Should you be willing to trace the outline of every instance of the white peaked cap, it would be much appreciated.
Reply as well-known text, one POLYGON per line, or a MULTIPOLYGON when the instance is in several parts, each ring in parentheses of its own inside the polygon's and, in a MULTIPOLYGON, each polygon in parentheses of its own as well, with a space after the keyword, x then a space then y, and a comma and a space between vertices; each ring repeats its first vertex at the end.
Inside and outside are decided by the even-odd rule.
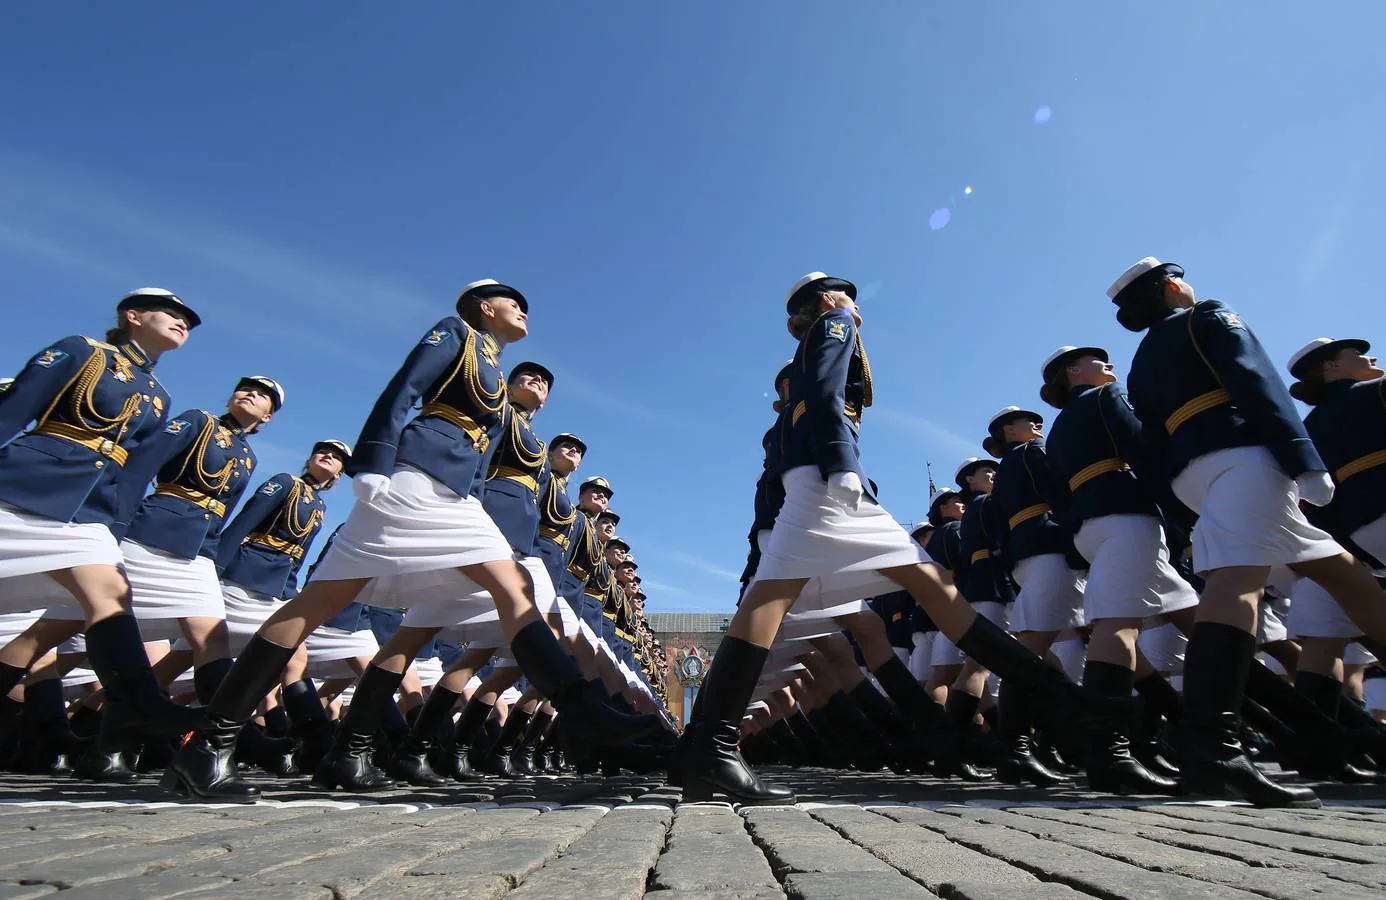
POLYGON ((1291 356, 1287 367, 1291 375, 1297 378, 1302 377, 1301 373, 1297 371, 1298 367, 1312 356, 1325 356, 1329 353, 1341 348, 1350 347, 1364 353, 1370 349, 1370 345, 1367 341, 1360 339, 1336 339, 1324 337, 1319 337, 1309 342, 1291 356))

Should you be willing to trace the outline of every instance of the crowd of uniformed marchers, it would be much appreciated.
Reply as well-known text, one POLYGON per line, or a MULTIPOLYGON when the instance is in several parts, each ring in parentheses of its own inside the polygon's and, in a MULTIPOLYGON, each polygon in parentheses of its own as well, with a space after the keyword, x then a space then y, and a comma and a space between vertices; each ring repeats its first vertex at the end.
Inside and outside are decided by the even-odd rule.
POLYGON ((1288 389, 1246 322, 1224 302, 1197 299, 1180 266, 1145 257, 1107 289, 1119 325, 1143 335, 1123 385, 1101 346, 1061 346, 1039 365, 1039 396, 1056 414, 1010 405, 986 421, 985 457, 962 460, 950 488, 932 489, 926 520, 907 531, 881 505, 857 449, 874 388, 852 282, 815 271, 796 281, 785 302, 795 355, 777 372, 740 601, 681 733, 666 710, 664 653, 645 624, 638 566, 617 529, 611 482, 596 476, 567 491, 588 447, 572 432, 541 441, 533 427, 556 379, 538 362, 501 367, 501 351, 528 334, 528 299, 490 278, 464 287, 451 314, 425 333, 379 396, 355 442, 317 441, 299 473, 256 474, 255 437, 285 406, 285 388, 265 375, 237 379, 224 411, 176 410, 153 371, 160 356, 181 347, 201 320, 179 296, 153 287, 124 296, 105 338, 65 337, 28 359, 0 398, 0 672, 0 749, 18 771, 124 783, 161 769, 164 788, 203 800, 249 802, 259 795, 252 769, 351 793, 561 771, 666 771, 688 801, 725 796, 739 804, 793 803, 791 790, 763 781, 749 763, 825 766, 1061 787, 1083 774, 1091 791, 1144 795, 1235 796, 1259 806, 1318 806, 1308 780, 1386 782, 1386 729, 1371 713, 1386 706, 1386 596, 1373 573, 1386 561, 1386 388, 1366 340, 1315 338, 1288 360, 1288 389), (325 495, 348 475, 356 503, 297 586, 325 516, 325 495))

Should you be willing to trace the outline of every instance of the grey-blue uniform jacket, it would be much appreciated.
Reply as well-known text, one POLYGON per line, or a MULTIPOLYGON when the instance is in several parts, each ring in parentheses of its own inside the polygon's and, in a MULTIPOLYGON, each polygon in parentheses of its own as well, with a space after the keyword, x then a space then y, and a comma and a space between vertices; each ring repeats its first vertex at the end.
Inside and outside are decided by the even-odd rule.
POLYGON ((790 371, 788 403, 780 418, 781 429, 780 454, 775 462, 777 475, 803 465, 816 465, 824 481, 835 473, 854 472, 860 477, 867 500, 876 501, 859 455, 858 436, 863 410, 872 403, 872 382, 869 364, 852 316, 847 310, 833 309, 816 319, 797 349, 790 371))
POLYGON ((1144 335, 1132 361, 1127 386, 1132 405, 1143 426, 1142 434, 1154 457, 1163 461, 1165 476, 1172 480, 1195 458, 1226 448, 1264 445, 1289 478, 1326 468, 1308 435, 1285 386, 1258 340, 1235 312, 1218 300, 1203 300, 1190 309, 1170 309, 1144 335))
POLYGON ((969 602, 989 602, 1012 603, 1016 596, 1003 551, 1004 524, 994 500, 989 493, 975 492, 967 499, 965 512, 960 524, 961 552, 955 578, 957 585, 969 602))
POLYGON ((525 557, 539 556, 538 533, 540 522, 538 495, 550 476, 545 443, 535 435, 530 425, 529 415, 516 407, 506 405, 499 435, 492 452, 482 501, 485 509, 515 551, 525 557))
POLYGON ((1074 535, 1087 520, 1109 515, 1147 515, 1159 517, 1165 512, 1188 524, 1189 513, 1168 489, 1168 480, 1158 462, 1151 459, 1141 436, 1142 427, 1120 382, 1096 387, 1083 384, 1072 389, 1065 405, 1052 425, 1044 444, 1056 491, 1065 497, 1058 505, 1064 526, 1074 535))
POLYGON ((491 335, 473 328, 455 316, 449 316, 430 330, 413 350, 377 400, 359 436, 348 468, 349 474, 392 475, 397 463, 407 463, 431 476, 461 496, 482 497, 491 443, 499 431, 506 402, 506 381, 499 365, 499 346, 491 335), (423 403, 419 414, 410 421, 410 412, 417 402, 423 403))
POLYGON ((95 523, 111 526, 128 521, 145 485, 139 483, 133 491, 121 491, 126 466, 164 429, 171 398, 153 374, 154 364, 134 342, 114 345, 82 336, 65 337, 31 358, 17 376, 0 405, 0 501, 60 522, 95 523))
POLYGON ((584 534, 578 513, 567 493, 567 478, 554 475, 550 469, 550 475, 540 496, 538 506, 540 518, 539 535, 539 549, 556 590, 562 596, 570 600, 581 591, 581 586, 567 571, 576 548, 576 538, 584 534))
POLYGON ((216 560, 222 526, 247 487, 256 462, 243 430, 229 415, 215 416, 208 411, 195 409, 183 412, 169 422, 129 469, 125 490, 141 489, 154 477, 155 491, 140 502, 127 528, 117 535, 191 561, 199 555, 216 560))
POLYGON ((321 527, 327 509, 321 492, 305 479, 286 473, 279 473, 259 486, 232 520, 223 528, 217 559, 221 580, 276 598, 290 599, 297 594, 297 574, 321 527))
MULTIPOLYGON (((1321 398, 1304 419, 1306 429, 1338 487, 1333 500, 1323 511, 1321 524, 1342 542, 1349 542, 1352 533, 1386 514, 1386 380, 1377 378, 1365 381, 1334 381, 1323 385, 1321 398)), ((1356 555, 1363 555, 1360 547, 1349 547, 1356 555)))
POLYGON ((1054 488, 1043 438, 1037 438, 1027 442, 1014 442, 1009 445, 999 465, 990 497, 999 515, 1007 523, 1003 545, 1007 562, 1013 567, 1023 560, 1035 556, 1055 553, 1073 555, 1070 534, 1059 522, 1053 510, 1054 503, 1062 501, 1054 488))

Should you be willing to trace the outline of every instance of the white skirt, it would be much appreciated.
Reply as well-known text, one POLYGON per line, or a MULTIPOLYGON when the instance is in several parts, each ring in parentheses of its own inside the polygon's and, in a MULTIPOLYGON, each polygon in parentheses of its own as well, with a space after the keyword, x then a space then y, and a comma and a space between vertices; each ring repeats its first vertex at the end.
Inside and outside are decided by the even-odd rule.
POLYGON ((1362 548, 1380 561, 1386 564, 1386 516, 1383 516, 1361 527, 1352 533, 1352 540, 1362 548))
POLYGON ((22 612, 0 613, 0 645, 6 644, 23 633, 41 617, 42 610, 22 612))
POLYGON ((1054 632, 1083 626, 1083 600, 1084 580, 1081 574, 1069 568, 1064 554, 1050 553, 1026 558, 1018 562, 1013 569, 1013 577, 1021 589, 1013 605, 1010 627, 1011 632, 1054 632))
POLYGON ((907 664, 913 677, 920 682, 927 681, 931 675, 931 654, 933 639, 942 632, 921 633, 913 634, 914 646, 910 653, 907 664))
POLYGON ((1188 641, 1185 635, 1172 623, 1147 623, 1151 625, 1140 632, 1137 644, 1138 648, 1145 656, 1155 670, 1164 675, 1182 674, 1185 654, 1188 641))
POLYGON ((1286 633, 1295 638, 1320 638, 1355 639, 1363 634, 1362 629, 1353 623, 1330 593, 1309 578, 1299 577, 1293 585, 1286 633))
POLYGON ((546 616, 552 617, 556 616, 560 621, 560 633, 562 637, 572 638, 579 635, 581 621, 575 612, 566 600, 555 596, 555 600, 549 610, 543 611, 546 616))
POLYGON ((879 504, 863 499, 855 510, 846 509, 828 498, 826 485, 815 466, 800 466, 786 472, 782 479, 786 495, 755 575, 756 581, 820 578, 820 584, 807 586, 795 606, 822 608, 899 589, 897 584, 879 573, 881 569, 932 562, 924 550, 879 504))
MULTIPOLYGON (((499 619, 492 596, 458 570, 452 569, 410 575, 398 578, 399 585, 393 595, 408 608, 401 627, 444 628, 499 619)), ((558 600, 553 584, 542 559, 538 557, 524 557, 517 560, 533 585, 536 607, 542 614, 554 610, 558 600)), ((508 553, 507 558, 515 559, 514 553, 508 553)))
MULTIPOLYGON (((966 656, 944 632, 940 631, 933 634, 929 662, 930 667, 938 667, 962 665, 966 656)), ((1003 630, 1010 630, 1010 611, 1006 604, 996 601, 980 601, 971 604, 976 614, 988 620, 1003 630)))
POLYGON ((226 625, 228 630, 231 656, 236 657, 243 653, 251 638, 282 603, 277 598, 233 584, 223 584, 223 595, 226 625))
MULTIPOLYGON (((175 640, 182 636, 175 620, 194 617, 224 619, 226 614, 222 588, 212 560, 200 555, 191 560, 127 539, 119 544, 124 558, 124 569, 131 588, 131 605, 135 618, 141 622, 141 633, 147 640, 162 639, 175 640)), ((45 611, 44 618, 75 621, 84 619, 83 611, 74 599, 67 602, 53 605, 45 611)))
POLYGON ((1257 627, 1257 645, 1261 646, 1282 641, 1288 639, 1288 631, 1284 620, 1288 617, 1287 601, 1281 603, 1277 609, 1277 602, 1264 597, 1259 605, 1257 627))
POLYGON ((462 497, 426 474, 409 467, 399 467, 392 476, 389 492, 369 504, 357 502, 313 576, 317 580, 329 581, 435 571, 512 558, 511 546, 475 497, 462 497))
MULTIPOLYGON (((788 616, 795 616, 802 620, 814 619, 831 620, 837 616, 867 611, 869 607, 861 591, 861 575, 854 573, 812 577, 802 589, 788 616)), ((757 532, 757 541, 762 557, 769 549, 772 530, 766 529, 757 532)), ((831 630, 824 630, 823 634, 833 633, 841 629, 830 625, 831 630)), ((888 582, 897 590, 898 585, 888 582)))
POLYGON ((96 523, 69 523, 61 522, 0 502, 0 581, 18 576, 62 570, 82 565, 120 565, 121 552, 110 530, 104 525, 96 523))
POLYGON ((1274 566, 1320 559, 1345 552, 1327 533, 1311 525, 1300 510, 1298 490, 1292 479, 1284 473, 1264 446, 1226 448, 1196 458, 1173 480, 1172 487, 1177 497, 1200 516, 1192 534, 1194 567, 1200 574, 1232 566, 1274 566))
POLYGON ((444 672, 441 660, 437 656, 424 659, 416 659, 413 664, 423 687, 431 687, 437 684, 443 676, 444 672))
POLYGON ((372 659, 380 649, 374 633, 368 628, 353 632, 324 625, 316 628, 308 636, 306 643, 310 670, 317 665, 358 658, 372 659))
POLYGON ((1386 678, 1364 679, 1364 700, 1366 708, 1374 713, 1379 712, 1386 712, 1386 678))
POLYGON ((1343 654, 1344 665, 1369 665, 1377 661, 1377 657, 1359 643, 1354 642, 1348 645, 1343 654))
POLYGON ((1075 547, 1090 564, 1083 596, 1083 609, 1087 623, 1106 618, 1141 618, 1198 605, 1198 594, 1172 567, 1161 523, 1154 516, 1121 514, 1098 517, 1085 521, 1074 538, 1075 547))
POLYGON ((1075 683, 1081 683, 1087 656, 1087 646, 1079 637, 1055 642, 1051 645, 1051 651, 1059 661, 1065 674, 1075 683))

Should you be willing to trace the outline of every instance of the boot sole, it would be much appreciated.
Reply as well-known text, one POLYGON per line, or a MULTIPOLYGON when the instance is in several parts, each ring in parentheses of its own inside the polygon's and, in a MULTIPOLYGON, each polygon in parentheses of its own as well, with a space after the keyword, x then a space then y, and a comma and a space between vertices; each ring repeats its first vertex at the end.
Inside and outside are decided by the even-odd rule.
POLYGON ((1195 778, 1191 779, 1181 779, 1180 786, 1186 796, 1202 796, 1214 798, 1224 798, 1231 797, 1248 803, 1257 808, 1281 808, 1316 809, 1322 807, 1322 800, 1316 796, 1303 800, 1293 800, 1283 803, 1258 803, 1233 787, 1224 783, 1216 783, 1195 778))
POLYGON ((341 791, 353 793, 369 793, 380 792, 394 789, 399 786, 392 781, 388 783, 368 786, 362 785, 350 785, 336 779, 326 778, 316 775, 309 781, 313 786, 330 791, 341 791))

